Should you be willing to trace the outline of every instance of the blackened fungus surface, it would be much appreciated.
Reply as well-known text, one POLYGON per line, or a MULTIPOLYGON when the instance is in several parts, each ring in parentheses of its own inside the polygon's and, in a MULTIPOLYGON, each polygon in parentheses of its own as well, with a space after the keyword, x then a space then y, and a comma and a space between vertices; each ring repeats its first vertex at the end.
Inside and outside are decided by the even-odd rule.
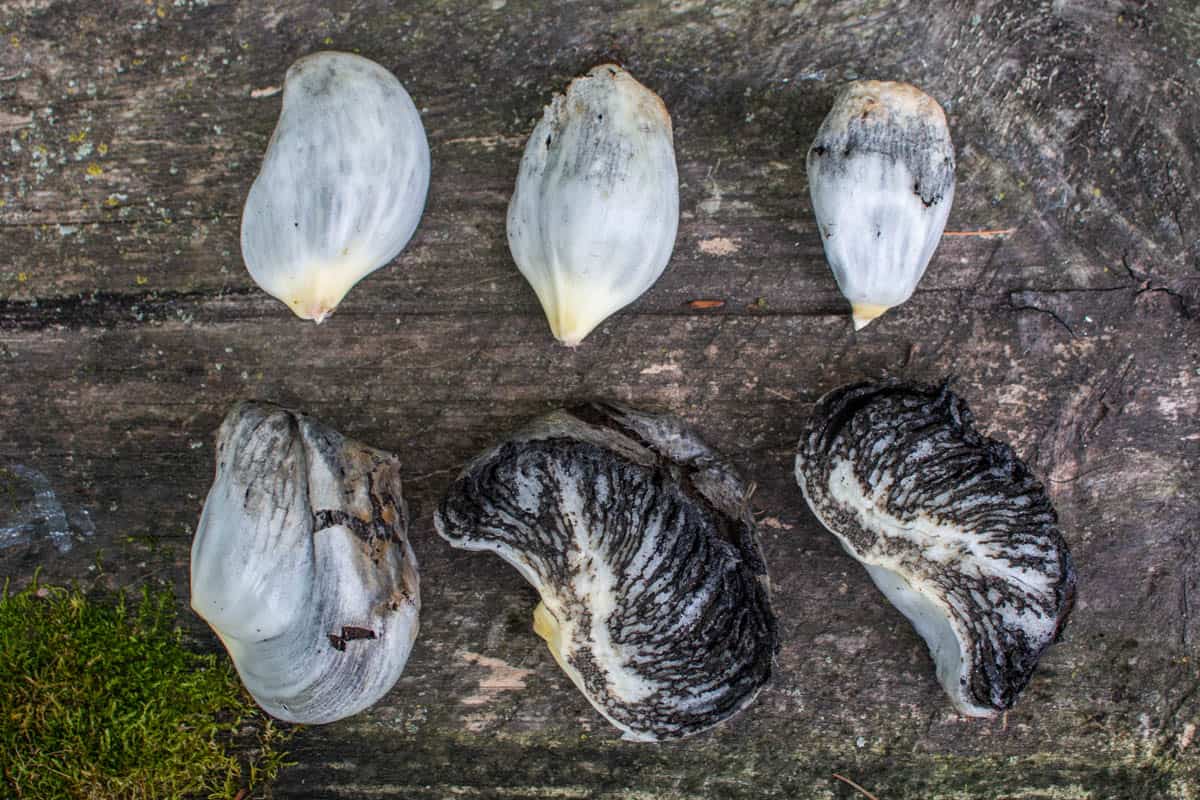
POLYGON ((631 738, 649 740, 679 738, 705 730, 746 708, 770 677, 778 644, 777 623, 770 606, 766 571, 743 484, 723 460, 678 419, 608 404, 593 404, 548 415, 473 461, 450 489, 435 517, 439 533, 457 547, 494 552, 513 565, 538 589, 554 630, 545 635, 558 660, 595 707, 631 738))
POLYGON ((1043 651, 1058 638, 1074 602, 1076 573, 1055 512, 1042 486, 1007 444, 979 435, 967 404, 948 388, 888 381, 844 386, 819 400, 799 445, 795 473, 812 510, 926 638, 938 667, 938 677, 962 713, 988 717, 1011 707, 1029 681, 1043 651))

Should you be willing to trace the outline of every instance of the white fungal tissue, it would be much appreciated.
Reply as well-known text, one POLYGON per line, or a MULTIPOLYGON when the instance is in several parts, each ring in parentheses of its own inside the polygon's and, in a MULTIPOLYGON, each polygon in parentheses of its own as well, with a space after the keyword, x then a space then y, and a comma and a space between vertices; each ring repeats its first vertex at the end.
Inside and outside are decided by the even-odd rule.
POLYGON ((661 99, 618 66, 606 63, 570 83, 565 94, 554 97, 527 143, 508 213, 508 240, 513 259, 539 298, 554 336, 568 346, 578 345, 599 323, 646 292, 664 271, 674 248, 679 212, 678 183, 670 117, 661 99))
POLYGON ((253 279, 267 292, 289 306, 299 317, 321 323, 360 279, 394 259, 411 239, 424 208, 429 183, 430 153, 419 113, 401 83, 384 67, 360 56, 337 52, 320 52, 298 60, 287 71, 280 117, 268 146, 261 171, 251 187, 243 212, 241 237, 242 257, 253 279))
POLYGON ((357 713, 383 697, 400 677, 417 634, 420 602, 416 559, 406 539, 407 519, 396 457, 349 440, 307 416, 262 403, 241 403, 230 412, 219 430, 216 478, 206 500, 191 552, 191 607, 213 628, 230 654, 244 684, 262 708, 281 720, 304 723, 330 722, 357 713))
POLYGON ((810 194, 826 256, 844 296, 850 301, 855 328, 860 329, 884 312, 910 299, 942 236, 954 196, 954 152, 943 110, 935 100, 912 85, 892 82, 862 81, 852 83, 839 94, 808 152, 807 165, 810 194))

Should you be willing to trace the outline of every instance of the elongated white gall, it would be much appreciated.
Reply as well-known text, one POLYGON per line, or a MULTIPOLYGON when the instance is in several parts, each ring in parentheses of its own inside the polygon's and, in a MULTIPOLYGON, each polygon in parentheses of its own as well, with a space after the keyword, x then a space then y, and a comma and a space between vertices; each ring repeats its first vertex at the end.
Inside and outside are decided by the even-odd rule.
POLYGON ((678 179, 673 148, 671 120, 661 99, 618 66, 606 64, 571 82, 565 94, 552 99, 527 143, 508 213, 508 241, 514 260, 540 299, 554 336, 568 346, 576 346, 602 321, 643 294, 661 276, 673 251, 679 216, 678 179))
POLYGON ((320 52, 298 60, 287 71, 280 117, 269 144, 260 173, 251 188, 243 212, 241 236, 242 256, 252 277, 265 291, 288 305, 301 318, 322 322, 360 279, 391 261, 411 239, 424 209, 430 174, 430 153, 420 116, 405 89, 391 72, 370 60, 348 53, 320 52))
POLYGON ((912 85, 892 82, 863 81, 852 83, 839 94, 808 152, 807 167, 811 200, 827 258, 841 290, 851 304, 855 328, 859 330, 883 312, 910 299, 941 238, 954 196, 954 152, 943 110, 935 100, 912 85))
POLYGON ((420 603, 416 560, 407 540, 407 514, 401 491, 398 462, 393 456, 347 439, 309 417, 263 403, 241 403, 228 414, 218 434, 217 474, 205 503, 191 553, 191 606, 216 632, 232 658, 244 685, 267 712, 286 721, 306 723, 330 722, 357 713, 383 697, 400 677, 417 634, 420 603))

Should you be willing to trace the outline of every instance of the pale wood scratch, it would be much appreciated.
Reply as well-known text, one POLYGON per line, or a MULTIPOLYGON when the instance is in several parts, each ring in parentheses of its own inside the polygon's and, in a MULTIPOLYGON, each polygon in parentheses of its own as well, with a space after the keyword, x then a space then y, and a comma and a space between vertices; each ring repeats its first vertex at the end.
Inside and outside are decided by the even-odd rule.
POLYGON ((534 670, 515 667, 500 659, 490 657, 470 651, 462 651, 459 656, 468 663, 483 666, 489 673, 480 679, 475 693, 464 698, 460 701, 463 705, 472 706, 484 705, 496 699, 500 693, 508 691, 518 691, 525 688, 525 678, 533 673, 534 670))
POLYGON ((0 132, 14 131, 21 128, 31 125, 34 117, 30 114, 25 116, 0 111, 0 132))
POLYGON ((943 231, 943 237, 967 237, 990 238, 997 238, 1007 236, 1012 234, 1018 229, 1014 228, 977 230, 969 231, 943 231))
POLYGON ((525 143, 527 137, 523 136, 485 135, 479 136, 458 137, 444 141, 440 144, 456 144, 479 145, 491 150, 499 145, 516 147, 525 143))

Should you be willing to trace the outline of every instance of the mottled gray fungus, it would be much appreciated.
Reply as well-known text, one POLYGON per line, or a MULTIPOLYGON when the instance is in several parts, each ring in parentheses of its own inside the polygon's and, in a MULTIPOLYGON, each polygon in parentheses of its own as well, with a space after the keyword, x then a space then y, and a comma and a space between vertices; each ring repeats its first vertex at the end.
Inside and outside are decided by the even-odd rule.
POLYGON ((959 713, 988 718, 1011 707, 1030 679, 1042 653, 1059 636, 1074 602, 1076 574, 1047 493, 1008 445, 979 435, 965 402, 948 389, 888 381, 844 386, 821 398, 799 443, 795 476, 811 509, 925 639, 937 668, 937 676, 959 713))
POLYGON ((914 292, 941 239, 954 196, 954 151, 944 111, 934 99, 911 84, 856 80, 840 92, 810 148, 806 162, 811 200, 827 259, 842 292, 851 303, 855 329, 860 329, 887 310, 908 300, 914 292))
POLYGON ((677 418, 596 404, 547 415, 474 460, 453 484, 434 518, 438 533, 457 548, 492 551, 514 566, 539 592, 542 601, 534 613, 536 631, 545 638, 558 663, 598 711, 633 740, 652 741, 691 736, 724 721, 748 706, 770 677, 778 644, 777 624, 769 602, 768 580, 744 485, 728 465, 677 418))

